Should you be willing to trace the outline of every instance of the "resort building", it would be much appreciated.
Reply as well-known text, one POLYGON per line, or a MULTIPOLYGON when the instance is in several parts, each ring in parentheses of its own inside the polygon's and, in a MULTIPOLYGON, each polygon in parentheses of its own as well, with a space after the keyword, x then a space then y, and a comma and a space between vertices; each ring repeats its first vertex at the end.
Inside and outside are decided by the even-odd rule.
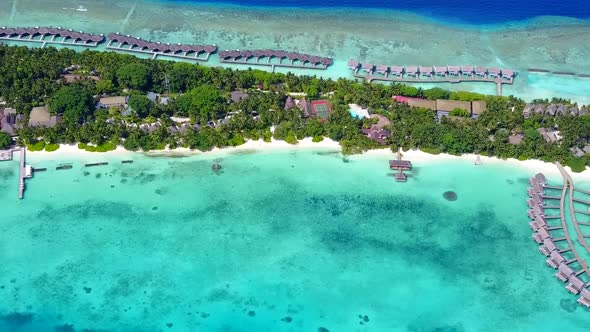
POLYGON ((99 102, 96 107, 99 108, 107 109, 113 107, 120 107, 125 108, 127 107, 128 97, 126 96, 115 96, 113 97, 104 97, 100 98, 99 102))
POLYGON ((391 132, 383 128, 392 124, 385 116, 374 114, 369 116, 372 119, 377 119, 377 123, 370 126, 370 128, 365 128, 361 131, 371 139, 383 145, 387 145, 386 139, 391 136, 391 132))
POLYGON ((12 108, 0 109, 0 131, 1 131, 13 137, 16 136, 16 130, 21 128, 24 117, 22 114, 17 114, 16 110, 12 108))
POLYGON ((289 110, 295 107, 296 106, 295 102, 291 96, 288 96, 285 102, 284 110, 289 110))
POLYGON ((528 103, 523 110, 523 117, 527 118, 534 114, 553 116, 560 115, 564 116, 567 115, 578 116, 588 114, 588 110, 585 108, 579 108, 574 106, 570 106, 562 104, 538 104, 528 103))
POLYGON ((522 134, 513 134, 508 137, 509 144, 516 145, 520 145, 522 142, 524 138, 524 135, 522 134))
POLYGON ((242 100, 247 98, 249 95, 245 92, 239 90, 235 90, 230 93, 230 98, 233 103, 236 103, 242 100))
POLYGON ((313 115, 311 105, 304 97, 300 101, 299 99, 296 103, 299 109, 301 109, 306 117, 310 117, 313 115))
POLYGON ((487 103, 484 101, 471 101, 471 112, 473 117, 477 117, 487 110, 487 103))
POLYGON ((471 102, 465 101, 449 100, 445 100, 440 99, 436 100, 436 110, 439 111, 446 112, 450 112, 454 110, 455 109, 460 109, 464 110, 468 112, 469 112, 470 115, 472 111, 471 102))
POLYGON ((41 107, 34 107, 31 111, 29 118, 28 125, 31 127, 47 127, 49 128, 54 126, 62 121, 62 115, 51 115, 46 105, 41 107))
POLYGON ((435 101, 419 98, 397 96, 393 96, 392 99, 398 102, 407 104, 412 107, 424 108, 427 109, 437 111, 439 116, 447 115, 453 110, 457 108, 467 110, 472 117, 477 117, 487 110, 487 105, 485 101, 470 101, 472 102, 465 101, 447 100, 439 99, 435 101))
POLYGON ((550 143, 554 143, 560 140, 559 131, 554 130, 545 128, 539 128, 538 130, 539 132, 546 142, 550 143))
POLYGON ((423 108, 432 110, 436 110, 437 106, 436 101, 429 100, 420 98, 407 97, 399 96, 393 96, 393 98, 396 102, 408 104, 409 106, 414 107, 423 108))
POLYGON ((65 74, 61 76, 65 84, 69 84, 85 80, 87 79, 95 81, 99 81, 100 77, 95 75, 91 75, 87 76, 71 74, 65 74))

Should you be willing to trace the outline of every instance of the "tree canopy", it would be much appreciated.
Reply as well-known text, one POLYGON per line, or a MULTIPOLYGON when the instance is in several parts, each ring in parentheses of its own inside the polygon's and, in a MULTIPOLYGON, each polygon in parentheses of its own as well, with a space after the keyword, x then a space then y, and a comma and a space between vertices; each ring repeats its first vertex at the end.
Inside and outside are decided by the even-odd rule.
POLYGON ((117 78, 120 84, 125 87, 133 89, 137 89, 141 90, 147 86, 150 78, 148 69, 145 65, 138 63, 131 63, 123 66, 118 69, 117 74, 117 78))
POLYGON ((154 106, 153 102, 144 95, 136 93, 137 94, 133 94, 129 97, 128 104, 131 109, 136 112, 139 117, 143 118, 147 117, 154 106))
POLYGON ((0 132, 0 149, 4 149, 9 148, 12 143, 12 141, 11 136, 3 132, 0 132))
POLYGON ((87 90, 78 85, 73 85, 69 86, 63 86, 58 90, 49 103, 49 109, 54 113, 63 113, 64 121, 71 124, 80 122, 88 115, 89 115, 94 108, 93 98, 87 90))
POLYGON ((206 121, 218 119, 225 107, 226 99, 219 88, 209 85, 201 85, 176 99, 177 110, 180 114, 190 116, 196 119, 206 122, 206 121))

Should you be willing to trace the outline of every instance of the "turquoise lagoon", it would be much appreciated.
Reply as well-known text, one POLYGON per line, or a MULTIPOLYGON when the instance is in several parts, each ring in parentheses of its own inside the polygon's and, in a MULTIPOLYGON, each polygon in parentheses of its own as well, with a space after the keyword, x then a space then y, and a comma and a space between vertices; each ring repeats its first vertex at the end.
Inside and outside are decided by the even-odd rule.
POLYGON ((396 183, 388 174, 386 157, 370 156, 343 157, 338 151, 289 150, 269 152, 212 153, 180 158, 146 156, 141 154, 80 156, 71 158, 29 155, 32 166, 49 168, 28 181, 25 200, 17 200, 18 161, 0 163, 0 199, 3 203, 0 224, 0 331, 11 331, 73 331, 295 331, 433 331, 586 331, 590 316, 558 282, 535 246, 527 223, 525 199, 528 176, 533 172, 504 163, 475 166, 469 161, 418 162, 407 184, 396 183), (446 201, 442 195, 450 189, 459 195, 456 201, 446 201), (109 160, 109 166, 83 167, 83 163, 109 160), (57 171, 54 166, 69 161, 73 169, 57 171), (211 170, 213 162, 224 166, 218 175, 211 170), (123 159, 134 159, 134 164, 120 164, 123 159))

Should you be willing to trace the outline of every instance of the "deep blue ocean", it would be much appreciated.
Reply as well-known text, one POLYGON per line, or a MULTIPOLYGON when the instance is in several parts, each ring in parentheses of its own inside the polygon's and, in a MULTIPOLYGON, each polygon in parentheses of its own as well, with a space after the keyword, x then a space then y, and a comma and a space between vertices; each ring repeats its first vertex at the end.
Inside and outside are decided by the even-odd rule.
POLYGON ((167 0, 165 1, 200 2, 265 7, 291 7, 316 8, 323 10, 330 7, 386 9, 408 11, 439 20, 461 22, 473 24, 491 24, 528 19, 539 16, 562 16, 583 19, 590 19, 590 0, 584 0, 384 0, 283 0, 279 1, 273 0, 209 0, 205 1, 185 0, 167 0))

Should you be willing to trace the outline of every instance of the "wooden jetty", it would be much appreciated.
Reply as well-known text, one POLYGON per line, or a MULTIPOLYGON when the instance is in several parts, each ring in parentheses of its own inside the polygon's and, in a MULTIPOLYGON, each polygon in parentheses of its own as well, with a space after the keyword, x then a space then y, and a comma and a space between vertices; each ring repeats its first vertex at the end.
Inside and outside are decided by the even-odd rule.
POLYGON ((389 165, 391 170, 396 170, 398 171, 394 176, 397 182, 405 182, 407 181, 407 177, 404 171, 408 171, 412 169, 412 165, 410 161, 404 160, 402 160, 401 148, 400 148, 397 153, 397 157, 395 160, 391 160, 389 161, 389 165))
POLYGON ((493 67, 488 68, 480 66, 463 65, 459 66, 401 66, 377 65, 366 63, 361 63, 357 60, 351 59, 348 63, 348 67, 354 71, 354 77, 363 79, 369 81, 383 81, 413 83, 450 83, 473 82, 486 82, 495 83, 497 87, 496 92, 498 96, 502 95, 502 84, 512 84, 516 75, 515 71, 508 69, 501 69, 493 67))
POLYGON ((284 67, 306 69, 317 69, 324 70, 333 63, 332 57, 325 57, 310 55, 294 52, 290 52, 282 50, 274 50, 268 49, 266 50, 229 50, 219 51, 218 54, 222 63, 241 64, 259 66, 271 66, 274 73, 275 67, 284 67))
POLYGON ((71 29, 67 29, 48 27, 7 28, 3 26, 0 30, 0 40, 4 40, 14 42, 30 42, 41 43, 43 48, 48 44, 57 44, 67 46, 96 47, 105 40, 104 35, 100 34, 96 34, 86 33, 82 31, 77 32, 71 29))
POLYGON ((85 167, 89 167, 100 166, 108 165, 108 162, 98 162, 94 163, 91 163, 85 164, 85 167))
POLYGON ((590 225, 590 223, 581 223, 577 221, 576 215, 579 211, 574 208, 574 202, 589 204, 587 201, 574 198, 574 192, 580 190, 575 188, 571 177, 560 164, 555 163, 562 175, 564 183, 563 187, 553 186, 548 186, 545 178, 541 173, 530 179, 531 186, 528 191, 530 197, 529 201, 538 202, 547 199, 555 199, 555 197, 545 195, 543 190, 537 190, 540 188, 561 189, 559 209, 561 225, 550 226, 545 220, 550 219, 544 215, 545 206, 533 205, 529 211, 529 216, 533 221, 528 224, 534 230, 533 239, 540 244, 539 251, 545 256, 547 265, 557 270, 555 277, 561 281, 567 284, 565 288, 574 295, 581 294, 577 302, 590 308, 590 292, 587 288, 590 282, 585 282, 579 277, 585 273, 585 279, 589 279, 590 275, 587 263, 579 254, 575 246, 568 228, 565 211, 566 197, 569 193, 569 212, 571 216, 572 223, 577 235, 577 242, 590 254, 590 248, 587 244, 585 238, 590 236, 582 233, 579 225, 590 225), (550 232, 554 230, 561 230, 565 236, 557 238, 550 232), (555 244, 560 241, 564 241, 568 244, 566 248, 560 248, 555 244), (570 265, 576 262, 581 268, 576 272, 570 265), (572 257, 567 261, 562 253, 568 253, 572 257))
POLYGON ((25 184, 25 180, 32 177, 32 167, 26 164, 26 147, 22 147, 19 149, 15 149, 14 152, 20 152, 19 178, 18 195, 19 199, 24 199, 25 184))
POLYGON ((72 169, 73 166, 69 164, 62 164, 64 165, 60 165, 56 167, 56 170, 67 170, 72 169))
POLYGON ((136 53, 148 54, 152 55, 152 59, 155 59, 159 56, 174 57, 188 60, 207 61, 212 53, 214 53, 217 49, 217 45, 197 45, 175 44, 166 44, 158 42, 152 42, 128 35, 124 35, 117 33, 111 33, 107 36, 108 42, 106 48, 112 50, 136 53))

